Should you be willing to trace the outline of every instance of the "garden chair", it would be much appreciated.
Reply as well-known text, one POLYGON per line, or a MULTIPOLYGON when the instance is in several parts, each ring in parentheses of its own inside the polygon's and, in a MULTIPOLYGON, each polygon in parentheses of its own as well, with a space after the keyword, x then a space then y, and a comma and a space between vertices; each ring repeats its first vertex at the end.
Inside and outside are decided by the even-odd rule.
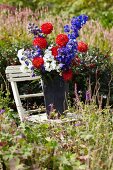
POLYGON ((20 70, 21 65, 18 65, 14 66, 8 66, 5 71, 6 72, 6 76, 8 80, 11 84, 11 86, 13 94, 17 109, 21 122, 24 122, 22 121, 26 120, 34 122, 39 122, 48 121, 50 123, 59 123, 72 122, 76 120, 82 116, 76 115, 73 117, 71 113, 68 114, 70 118, 70 114, 72 118, 70 119, 66 119, 66 120, 64 119, 63 121, 59 119, 53 120, 51 120, 47 118, 47 114, 45 113, 34 115, 28 116, 28 114, 27 115, 26 117, 26 113, 30 113, 37 112, 38 110, 39 109, 31 110, 25 110, 22 105, 21 99, 23 98, 38 97, 44 96, 43 92, 32 94, 26 94, 20 95, 19 92, 17 84, 19 82, 30 81, 40 79, 40 76, 38 76, 32 77, 32 73, 28 70, 24 73, 20 70))
MULTIPOLYGON (((40 79, 40 76, 38 76, 32 77, 32 73, 28 70, 24 73, 21 71, 20 66, 21 65, 18 65, 14 66, 9 66, 7 67, 5 73, 6 71, 6 76, 8 80, 11 84, 11 86, 13 94, 17 109, 19 116, 21 121, 24 121, 25 119, 25 117, 26 113, 30 113, 39 111, 37 109, 33 110, 26 111, 23 107, 22 104, 21 99, 24 98, 37 97, 44 96, 43 92, 34 94, 26 94, 20 95, 19 92, 18 88, 17 83, 18 82, 30 81, 40 79)), ((41 116, 37 118, 40 118, 40 120, 42 115, 43 115, 44 119, 47 119, 47 116, 44 114, 38 114, 38 116, 41 116)), ((36 119, 36 114, 35 117, 36 119)))

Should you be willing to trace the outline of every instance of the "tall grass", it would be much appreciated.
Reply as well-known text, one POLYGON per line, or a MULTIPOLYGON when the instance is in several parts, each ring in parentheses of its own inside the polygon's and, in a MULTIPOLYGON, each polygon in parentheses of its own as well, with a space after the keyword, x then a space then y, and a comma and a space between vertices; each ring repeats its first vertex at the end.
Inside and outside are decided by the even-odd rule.
POLYGON ((113 28, 109 29, 111 30, 103 28, 99 21, 98 21, 91 20, 87 22, 83 29, 81 29, 80 34, 80 39, 81 39, 89 44, 89 46, 91 46, 99 48, 100 50, 104 52, 109 51, 113 51, 113 28))
MULTIPOLYGON (((37 10, 36 12, 31 11, 31 10, 27 8, 23 10, 15 10, 15 12, 11 13, 12 12, 7 12, 7 13, 2 10, 0 13, 0 39, 5 39, 15 43, 15 42, 20 41, 30 41, 30 43, 32 39, 31 37, 28 33, 27 28, 29 22, 32 22, 40 26, 43 22, 48 22, 46 21, 52 22, 52 23, 54 26, 54 30, 52 35, 51 36, 52 38, 56 36, 59 33, 63 32, 63 26, 68 23, 69 23, 69 18, 66 16, 52 16, 48 10, 48 9, 37 10)), ((113 49, 113 28, 112 28, 109 30, 106 29, 102 27, 102 25, 97 21, 89 20, 87 23, 80 32, 80 39, 87 42, 90 46, 94 46, 99 47, 102 51, 104 50, 108 50, 112 51, 113 49)))

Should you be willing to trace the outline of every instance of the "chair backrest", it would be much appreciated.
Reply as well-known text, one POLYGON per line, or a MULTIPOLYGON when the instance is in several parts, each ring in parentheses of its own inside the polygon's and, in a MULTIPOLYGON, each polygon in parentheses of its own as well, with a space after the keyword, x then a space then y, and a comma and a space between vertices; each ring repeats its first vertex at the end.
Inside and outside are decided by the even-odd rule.
POLYGON ((22 66, 18 65, 15 65, 17 66, 9 66, 7 67, 5 73, 6 71, 6 76, 9 82, 10 80, 10 82, 13 81, 13 82, 26 81, 40 79, 40 76, 38 76, 32 77, 32 73, 28 70, 27 69, 25 73, 22 72, 20 68, 22 66))
POLYGON ((9 66, 7 67, 5 73, 6 71, 6 76, 8 80, 11 84, 12 89, 14 97, 15 102, 16 104, 17 110, 19 114, 20 120, 23 121, 25 117, 25 113, 30 113, 37 112, 37 109, 33 110, 31 110, 25 111, 25 110, 22 105, 21 100, 23 98, 39 97, 44 96, 43 91, 39 93, 31 94, 26 94, 20 95, 18 90, 17 83, 17 82, 30 81, 40 79, 42 78, 39 76, 32 77, 32 72, 31 72, 28 70, 27 69, 25 73, 22 72, 20 68, 21 66, 22 65, 17 65, 15 66, 9 66))

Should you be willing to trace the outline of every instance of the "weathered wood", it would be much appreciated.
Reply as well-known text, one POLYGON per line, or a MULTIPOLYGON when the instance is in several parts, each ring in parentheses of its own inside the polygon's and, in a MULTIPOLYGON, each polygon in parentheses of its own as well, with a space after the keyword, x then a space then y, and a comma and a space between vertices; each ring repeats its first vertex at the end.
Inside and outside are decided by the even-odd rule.
POLYGON ((37 80, 41 78, 37 77, 24 77, 20 78, 22 77, 18 78, 16 78, 10 77, 12 78, 8 78, 8 81, 12 82, 12 81, 16 82, 27 81, 37 80))
POLYGON ((6 76, 8 80, 8 81, 12 82, 10 81, 14 82, 13 81, 17 82, 18 80, 18 82, 21 81, 27 81, 36 80, 40 79, 40 76, 38 76, 32 77, 32 72, 30 70, 26 70, 26 72, 24 73, 22 72, 19 65, 15 66, 8 66, 5 71, 6 75, 6 76))
POLYGON ((11 85, 14 97, 17 109, 17 110, 19 114, 20 120, 23 121, 24 113, 25 112, 23 107, 22 106, 21 100, 20 99, 18 90, 16 82, 11 82, 11 85))
POLYGON ((5 73, 6 71, 6 76, 8 80, 11 84, 12 89, 14 98, 16 105, 19 116, 21 121, 24 121, 25 117, 26 112, 27 113, 31 113, 39 111, 37 110, 39 109, 31 110, 26 111, 23 107, 21 101, 22 98, 38 97, 44 96, 43 93, 43 92, 38 93, 34 94, 28 94, 20 95, 18 90, 17 83, 18 82, 29 81, 36 80, 40 80, 41 77, 39 76, 32 77, 32 72, 30 70, 26 70, 26 73, 23 73, 20 68, 22 66, 19 65, 15 66, 9 66, 7 67, 5 73))
POLYGON ((42 93, 37 93, 35 94, 30 94, 20 95, 20 98, 25 98, 36 97, 40 97, 45 95, 42 93))

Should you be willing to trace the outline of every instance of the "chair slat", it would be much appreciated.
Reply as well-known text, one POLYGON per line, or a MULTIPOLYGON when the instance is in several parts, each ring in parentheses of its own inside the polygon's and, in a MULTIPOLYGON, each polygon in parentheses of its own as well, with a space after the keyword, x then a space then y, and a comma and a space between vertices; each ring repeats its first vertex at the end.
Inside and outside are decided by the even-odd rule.
POLYGON ((17 82, 24 81, 37 80, 41 78, 38 76, 34 76, 36 77, 27 77, 13 78, 14 77, 8 78, 9 83, 10 82, 13 82, 11 81, 17 82))
POLYGON ((25 98, 36 97, 40 97, 45 95, 42 93, 37 93, 35 94, 30 94, 20 95, 20 98, 25 98))
MULTIPOLYGON (((18 65, 16 66, 9 66, 7 67, 5 72, 7 73, 5 74, 10 73, 22 73, 21 69, 19 68, 22 66, 18 65)), ((32 72, 28 69, 26 69, 27 74, 28 73, 30 73, 32 72)))
POLYGON ((32 78, 32 74, 30 73, 11 73, 7 74, 7 77, 27 77, 31 76, 32 78))

